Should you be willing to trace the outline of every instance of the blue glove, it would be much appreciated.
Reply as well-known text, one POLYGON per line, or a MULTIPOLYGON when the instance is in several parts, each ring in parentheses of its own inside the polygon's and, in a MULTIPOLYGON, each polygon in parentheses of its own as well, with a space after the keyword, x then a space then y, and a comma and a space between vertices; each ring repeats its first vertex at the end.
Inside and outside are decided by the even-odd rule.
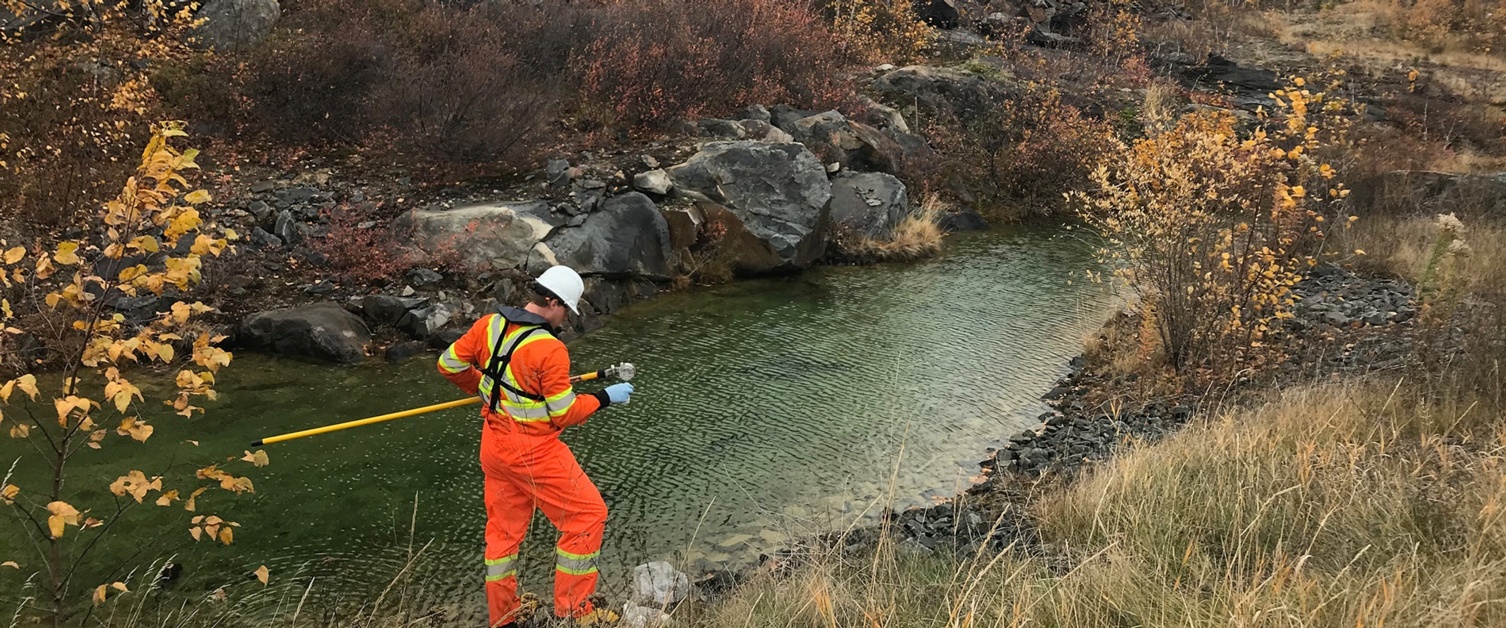
POLYGON ((630 396, 634 391, 634 387, 629 383, 619 383, 606 387, 604 390, 612 404, 625 404, 629 402, 630 396))

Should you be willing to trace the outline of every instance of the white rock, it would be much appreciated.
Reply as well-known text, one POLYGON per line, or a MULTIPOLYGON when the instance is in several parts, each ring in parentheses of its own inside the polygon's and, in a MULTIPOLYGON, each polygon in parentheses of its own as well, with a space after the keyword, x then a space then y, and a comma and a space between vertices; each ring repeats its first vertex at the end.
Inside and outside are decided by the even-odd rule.
POLYGON ((621 625, 625 628, 661 628, 669 625, 671 617, 660 608, 640 606, 630 601, 624 604, 623 612, 621 618, 621 625))
POLYGON ((636 567, 634 571, 634 594, 632 600, 639 604, 647 604, 661 607, 678 603, 688 596, 690 589, 688 577, 665 561, 656 561, 636 567))

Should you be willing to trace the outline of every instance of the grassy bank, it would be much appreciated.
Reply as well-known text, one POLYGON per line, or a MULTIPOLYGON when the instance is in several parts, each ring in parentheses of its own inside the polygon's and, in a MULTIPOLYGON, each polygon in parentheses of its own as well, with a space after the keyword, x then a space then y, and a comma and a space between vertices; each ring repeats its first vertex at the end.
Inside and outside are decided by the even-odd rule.
POLYGON ((1405 382, 1384 381, 1311 386, 1279 393, 1259 407, 1216 414, 1164 443, 1132 450, 1067 489, 1045 491, 1031 506, 1047 546, 956 560, 925 557, 887 546, 860 560, 828 557, 790 578, 762 580, 700 618, 702 626, 1214 626, 1233 625, 1350 626, 1499 625, 1506 620, 1506 467, 1506 435, 1499 412, 1405 382))

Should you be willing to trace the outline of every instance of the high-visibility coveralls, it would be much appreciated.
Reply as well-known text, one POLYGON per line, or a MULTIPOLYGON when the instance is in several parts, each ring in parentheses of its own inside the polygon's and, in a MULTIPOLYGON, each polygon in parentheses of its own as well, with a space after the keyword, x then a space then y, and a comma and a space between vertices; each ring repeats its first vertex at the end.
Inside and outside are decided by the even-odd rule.
POLYGON ((577 395, 570 384, 570 361, 565 345, 552 334, 548 324, 542 317, 518 308, 502 307, 499 312, 482 318, 441 356, 437 365, 442 375, 468 393, 482 396, 484 426, 480 456, 485 478, 484 498, 487 515, 485 559, 487 595, 491 627, 513 622, 520 605, 517 576, 517 555, 535 508, 541 510, 559 531, 554 592, 555 613, 562 617, 578 617, 594 610, 588 598, 594 593, 599 576, 594 562, 600 552, 607 512, 602 496, 558 435, 564 428, 583 423, 591 414, 610 403, 605 393, 577 395))

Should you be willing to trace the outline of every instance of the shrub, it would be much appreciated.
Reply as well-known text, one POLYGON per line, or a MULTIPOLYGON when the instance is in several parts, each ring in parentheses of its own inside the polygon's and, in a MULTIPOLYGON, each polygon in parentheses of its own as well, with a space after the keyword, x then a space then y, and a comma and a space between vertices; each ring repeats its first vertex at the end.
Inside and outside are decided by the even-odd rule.
POLYGON ((943 214, 950 210, 952 206, 937 195, 933 194, 927 196, 918 209, 908 215, 894 228, 887 238, 849 237, 840 234, 833 240, 839 255, 844 259, 859 263, 869 263, 899 261, 913 261, 931 257, 941 252, 945 232, 938 223, 943 214))
POLYGON ((918 18, 911 0, 826 0, 823 11, 831 23, 833 32, 853 54, 867 61, 889 61, 896 64, 902 64, 918 58, 930 43, 934 34, 931 28, 918 18))
POLYGON ((418 263, 419 256, 392 231, 389 221, 377 219, 372 213, 343 204, 337 208, 324 213, 327 229, 323 236, 312 241, 310 247, 327 258, 329 268, 342 277, 363 282, 383 281, 400 276, 418 263))
POLYGON ((1080 109, 1064 102, 1057 89, 1032 84, 1020 95, 1004 100, 976 121, 964 123, 955 118, 931 125, 926 129, 948 164, 939 171, 950 180, 952 189, 960 186, 977 196, 981 207, 994 213, 1050 213, 1065 206, 1063 194, 1087 186, 1093 169, 1114 146, 1114 129, 1108 122, 1085 115, 1080 109))
POLYGON ((1279 116, 1246 140, 1237 136, 1235 116, 1221 111, 1184 115, 1172 128, 1152 133, 1119 152, 1091 175, 1096 188, 1072 196, 1081 202, 1080 215, 1110 238, 1103 254, 1140 300, 1141 315, 1154 321, 1166 360, 1179 371, 1212 370, 1221 373, 1259 364, 1275 320, 1289 317, 1290 289, 1317 260, 1315 253, 1329 220, 1337 218, 1348 192, 1336 179, 1335 170, 1312 155, 1333 139, 1333 132, 1321 128, 1343 105, 1298 85, 1274 94, 1282 108, 1279 116))
POLYGON ((787 102, 830 108, 846 97, 847 90, 840 77, 848 59, 809 4, 776 0, 729 0, 721 2, 689 2, 685 0, 642 0, 609 4, 591 13, 586 26, 592 37, 571 52, 569 67, 578 76, 580 95, 601 122, 642 129, 655 127, 680 119, 729 114, 742 104, 787 102))

